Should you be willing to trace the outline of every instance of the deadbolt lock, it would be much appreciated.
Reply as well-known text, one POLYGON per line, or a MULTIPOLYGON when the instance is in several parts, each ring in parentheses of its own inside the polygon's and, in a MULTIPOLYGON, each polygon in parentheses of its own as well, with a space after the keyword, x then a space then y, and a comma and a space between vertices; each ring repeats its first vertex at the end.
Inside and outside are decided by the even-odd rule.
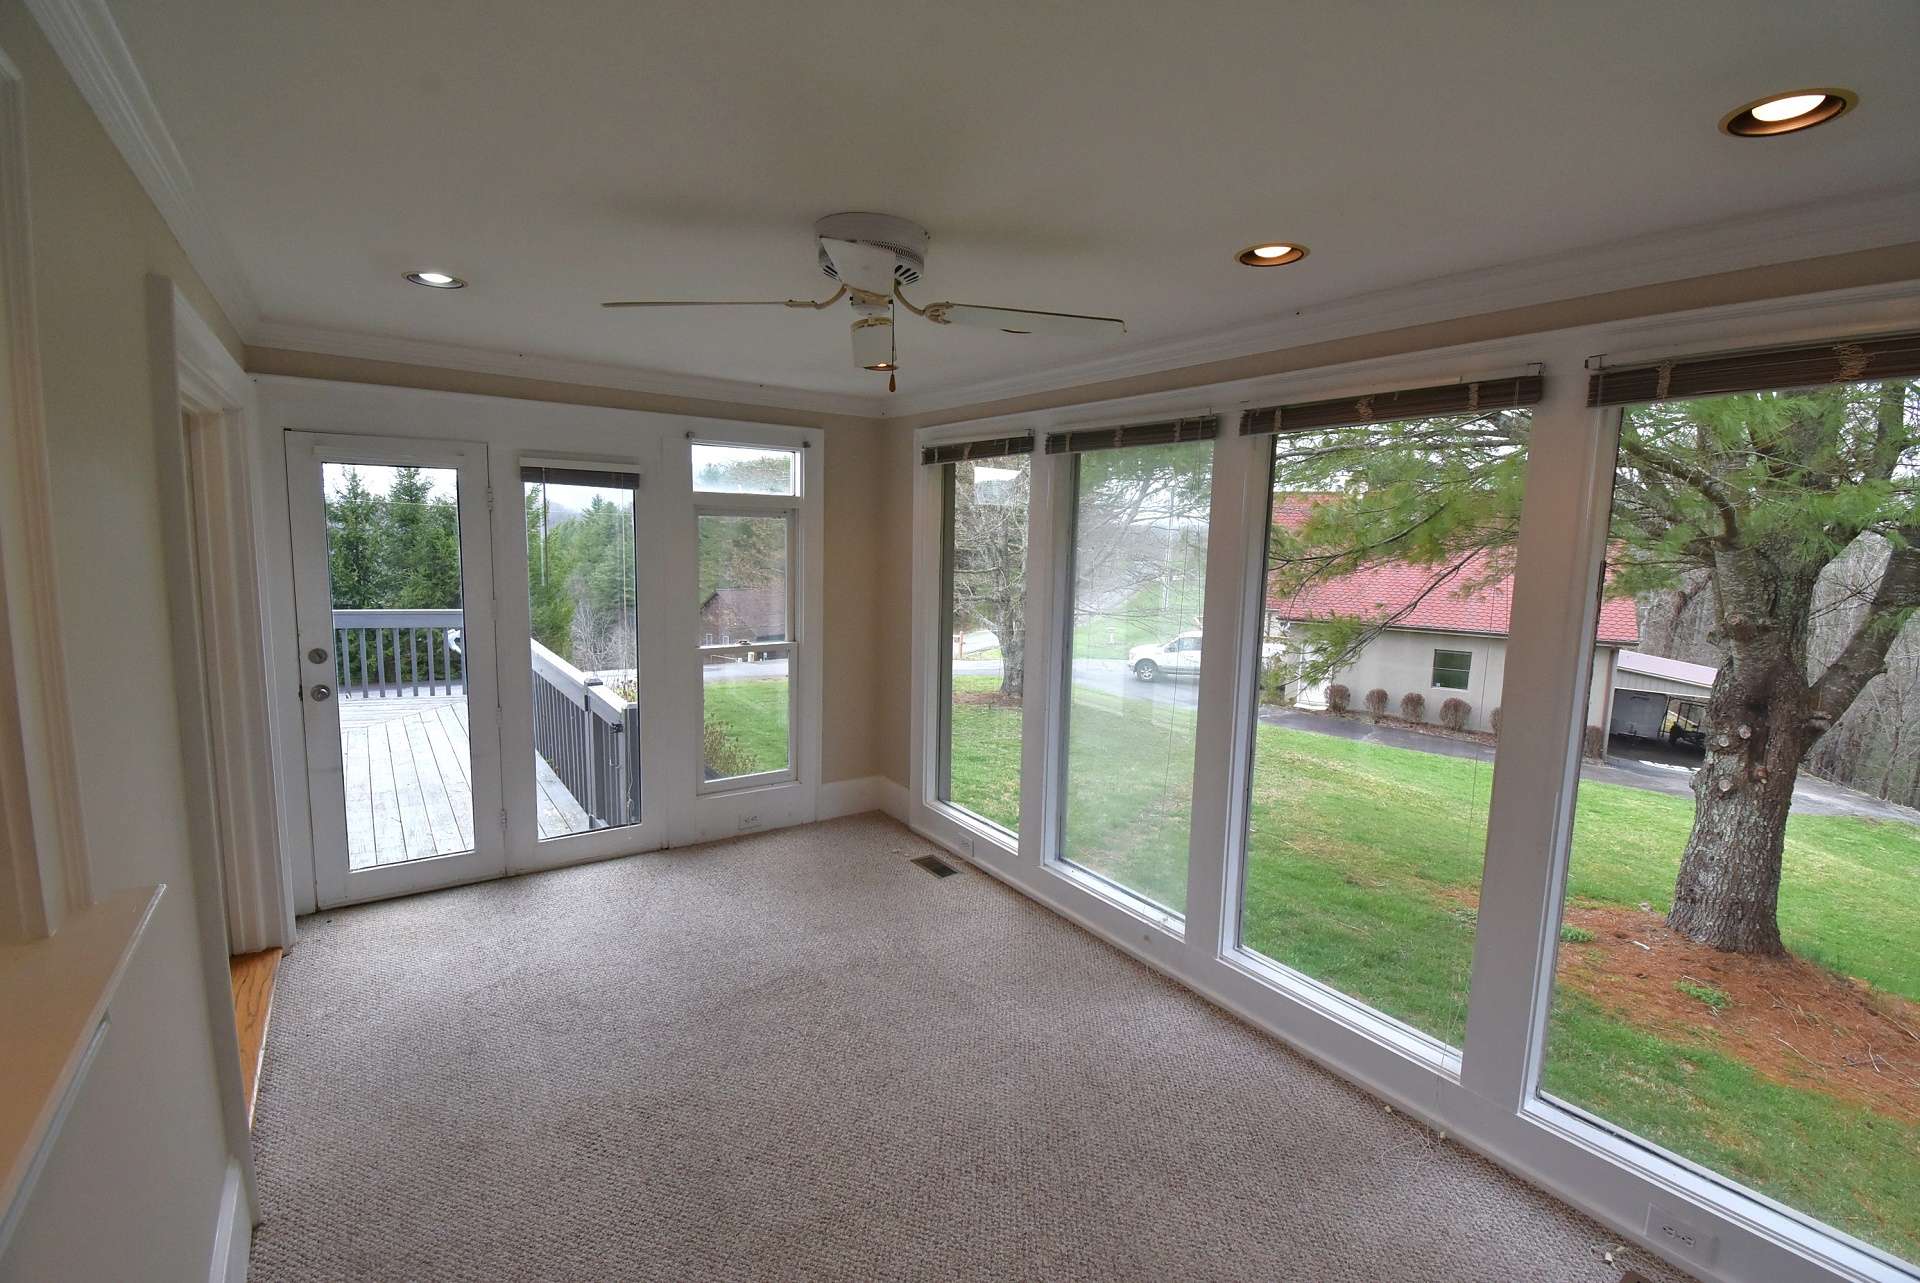
POLYGON ((307 654, 308 661, 314 664, 321 664, 326 662, 329 657, 328 651, 324 648, 316 646, 310 649, 307 654))

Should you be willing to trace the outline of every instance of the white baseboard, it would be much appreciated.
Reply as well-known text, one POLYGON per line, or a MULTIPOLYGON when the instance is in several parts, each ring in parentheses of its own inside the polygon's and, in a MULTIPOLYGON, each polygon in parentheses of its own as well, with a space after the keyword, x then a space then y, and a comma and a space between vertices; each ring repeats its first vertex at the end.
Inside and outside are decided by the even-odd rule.
POLYGON ((244 1283, 248 1275, 252 1229, 250 1211, 242 1192, 242 1177, 238 1162, 229 1162, 222 1190, 209 1267, 209 1283, 244 1283))
POLYGON ((904 786, 884 776, 873 775, 854 779, 823 783, 817 791, 816 819, 824 820, 878 810, 904 822, 907 818, 908 794, 904 786))

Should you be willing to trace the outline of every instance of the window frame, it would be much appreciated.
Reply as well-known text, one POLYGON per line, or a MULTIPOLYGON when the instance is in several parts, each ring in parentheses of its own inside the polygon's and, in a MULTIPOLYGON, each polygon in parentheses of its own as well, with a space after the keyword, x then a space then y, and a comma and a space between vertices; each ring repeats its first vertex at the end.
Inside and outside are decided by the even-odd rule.
MULTIPOLYGON (((634 543, 634 578, 631 586, 637 611, 641 610, 648 584, 643 583, 639 551, 643 535, 642 495, 648 478, 642 458, 526 451, 512 455, 511 462, 519 479, 519 493, 524 502, 524 469, 537 468, 630 475, 635 479, 631 491, 631 527, 634 543)), ((657 764, 647 752, 647 737, 642 733, 627 750, 638 755, 641 797, 636 798, 636 818, 624 825, 591 827, 574 833, 542 838, 536 826, 532 831, 536 858, 542 863, 566 857, 575 848, 594 849, 609 840, 594 835, 629 831, 636 835, 653 831, 644 828, 657 799, 648 773, 657 764)), ((640 675, 648 661, 637 614, 635 622, 636 702, 641 708, 642 726, 649 720, 645 690, 640 675)), ((532 569, 522 527, 520 544, 521 562, 527 570, 523 592, 531 601, 532 569)), ((517 781, 511 789, 503 788, 503 798, 510 807, 525 795, 517 781)), ((503 580, 512 570, 503 566, 497 576, 503 580)), ((520 769, 508 761, 505 765, 507 774, 520 769)), ((493 510, 496 522, 501 508, 495 498, 493 510)))
MULTIPOLYGON (((694 491, 696 581, 697 585, 698 523, 707 517, 784 517, 786 529, 785 641, 696 643, 702 670, 699 725, 704 725, 706 683, 704 679, 705 664, 716 658, 748 658, 751 654, 781 654, 788 664, 787 738, 787 765, 782 769, 706 780, 703 768, 696 777, 695 793, 704 796, 789 784, 799 778, 800 681, 799 566, 797 555, 799 496, 740 495, 729 492, 694 491), (764 501, 740 505, 740 498, 764 501)), ((697 634, 704 639, 707 634, 696 627, 697 634)))
POLYGON ((1432 649, 1432 656, 1430 668, 1430 689, 1445 690, 1471 690, 1473 652, 1436 647, 1432 649), (1452 670, 1442 670, 1441 656, 1460 657, 1466 661, 1464 666, 1458 670, 1459 684, 1444 683, 1440 679, 1444 671, 1452 675, 1452 670))
MULTIPOLYGON (((928 807, 923 760, 915 764, 908 814, 920 831, 1144 962, 1202 993, 1426 1124, 1444 1131, 1701 1278, 1806 1277, 1890 1282, 1920 1277, 1879 1250, 1538 1094, 1586 706, 1620 412, 1584 405, 1587 357, 1606 351, 1609 364, 1905 329, 1920 323, 1920 284, 1908 282, 1531 334, 1110 402, 1046 409, 922 430, 919 442, 1116 425, 1190 413, 1222 413, 1215 457, 1187 911, 1184 934, 1061 869, 1051 818, 1059 808, 1063 615, 1071 596, 1068 456, 1034 456, 1029 544, 1028 713, 1022 773, 1022 838, 1011 848, 987 842, 928 807), (1230 406, 1341 396, 1497 376, 1534 363, 1545 367, 1548 394, 1534 409, 1505 666, 1505 723, 1496 755, 1466 1038, 1457 1054, 1379 1013, 1241 952, 1235 944, 1257 666, 1271 450, 1240 436, 1230 406), (1718 1238, 1711 1264, 1658 1249, 1646 1226, 1651 1205, 1682 1215, 1718 1238)), ((920 632, 932 594, 932 562, 916 556, 915 749, 919 750, 933 666, 920 632)), ((916 541, 928 532, 924 485, 916 497, 916 541)))

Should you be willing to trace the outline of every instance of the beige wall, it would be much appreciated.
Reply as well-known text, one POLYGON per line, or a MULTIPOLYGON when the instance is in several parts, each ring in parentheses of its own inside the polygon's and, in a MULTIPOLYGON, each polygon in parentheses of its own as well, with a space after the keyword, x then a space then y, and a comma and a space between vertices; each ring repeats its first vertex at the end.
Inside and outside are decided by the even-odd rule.
MULTIPOLYGON (((1501 705, 1504 680, 1505 638, 1397 630, 1385 632, 1361 650, 1354 663, 1331 679, 1349 687, 1353 707, 1362 709, 1365 693, 1376 687, 1388 691, 1390 713, 1398 716, 1401 696, 1414 691, 1425 697, 1425 720, 1437 723, 1440 704, 1450 697, 1462 698, 1473 708, 1466 728, 1483 731, 1491 729, 1490 713, 1501 705), (1473 655, 1467 690, 1442 689, 1431 684, 1434 650, 1464 651, 1473 655)), ((1615 649, 1603 646, 1595 651, 1588 695, 1588 725, 1599 725, 1609 693, 1609 680, 1615 649)))
POLYGON ((21 5, 0 6, 0 47, 24 76, 37 298, 66 656, 96 894, 164 881, 169 887, 114 1004, 110 1031, 0 1266, 0 1280, 205 1279, 226 1163, 209 1022, 232 1014, 208 1009, 199 964, 167 615, 175 607, 164 577, 151 391, 146 276, 153 271, 173 277, 236 354, 239 340, 200 284, 178 246, 21 5))

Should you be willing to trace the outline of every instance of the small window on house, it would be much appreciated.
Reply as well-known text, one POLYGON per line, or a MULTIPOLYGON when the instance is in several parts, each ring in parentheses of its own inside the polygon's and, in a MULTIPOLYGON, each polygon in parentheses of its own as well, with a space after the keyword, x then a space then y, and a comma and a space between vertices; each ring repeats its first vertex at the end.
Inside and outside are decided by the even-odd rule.
POLYGON ((788 449, 694 443, 691 448, 693 490, 697 492, 789 496, 798 495, 799 460, 798 451, 788 449))
POLYGON ((1436 649, 1433 653, 1431 683, 1434 688, 1461 690, 1469 689, 1472 657, 1472 652, 1436 649))

